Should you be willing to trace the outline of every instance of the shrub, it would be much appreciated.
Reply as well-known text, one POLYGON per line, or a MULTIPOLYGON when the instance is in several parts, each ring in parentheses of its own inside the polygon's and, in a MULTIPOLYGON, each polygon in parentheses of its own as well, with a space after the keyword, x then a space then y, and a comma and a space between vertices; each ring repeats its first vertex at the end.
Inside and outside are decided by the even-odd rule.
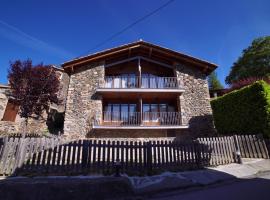
POLYGON ((270 137, 270 85, 263 81, 258 81, 253 84, 227 94, 211 101, 211 105, 213 110, 213 115, 216 128, 219 133, 224 134, 230 134, 234 133, 241 134, 257 134, 261 133, 265 136, 270 137))

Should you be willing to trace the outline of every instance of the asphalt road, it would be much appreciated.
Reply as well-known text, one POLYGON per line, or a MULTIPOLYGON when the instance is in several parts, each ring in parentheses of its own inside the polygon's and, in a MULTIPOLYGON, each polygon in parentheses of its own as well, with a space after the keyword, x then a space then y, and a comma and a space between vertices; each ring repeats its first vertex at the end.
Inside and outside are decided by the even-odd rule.
POLYGON ((167 199, 172 200, 212 200, 243 200, 270 200, 270 172, 264 173, 252 178, 246 179, 239 179, 234 182, 221 184, 213 186, 207 187, 209 188, 198 189, 187 191, 177 191, 160 194, 151 197, 150 199, 167 200, 167 199))

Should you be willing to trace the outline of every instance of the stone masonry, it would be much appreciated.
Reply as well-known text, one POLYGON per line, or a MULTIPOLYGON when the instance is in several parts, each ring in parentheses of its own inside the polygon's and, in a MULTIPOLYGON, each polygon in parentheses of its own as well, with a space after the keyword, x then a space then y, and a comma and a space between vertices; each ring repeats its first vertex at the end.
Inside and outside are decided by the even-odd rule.
POLYGON ((8 98, 6 92, 7 92, 9 88, 7 86, 1 85, 0 86, 0 120, 2 119, 4 114, 5 110, 8 100, 8 98))
MULTIPOLYGON (((104 77, 104 65, 100 63, 93 64, 81 67, 70 75, 70 82, 66 106, 64 131, 65 135, 72 138, 85 137, 147 137, 151 136, 156 137, 164 137, 168 136, 166 131, 146 130, 148 131, 136 130, 91 130, 91 123, 95 115, 102 113, 102 102, 100 97, 95 94, 95 91, 99 83, 103 81, 104 77)), ((175 67, 175 74, 185 91, 179 98, 179 109, 182 114, 182 122, 190 127, 188 130, 175 130, 175 137, 193 137, 205 135, 211 135, 214 131, 212 119, 212 112, 210 104, 210 100, 207 81, 207 76, 199 70, 193 67, 177 64, 175 67)))
MULTIPOLYGON (((5 85, 0 85, 0 133, 8 134, 9 133, 18 133, 23 131, 24 124, 23 122, 24 120, 17 114, 15 121, 15 122, 6 121, 2 121, 3 116, 5 111, 8 100, 8 96, 7 94, 10 89, 9 86, 5 85)), ((68 87, 69 83, 69 78, 68 74, 63 71, 64 70, 58 68, 54 68, 58 74, 61 77, 60 81, 60 85, 58 97, 61 101, 61 104, 57 105, 52 104, 50 109, 54 109, 56 110, 60 113, 64 113, 65 112, 65 108, 67 92, 68 87)), ((43 119, 29 119, 27 132, 32 133, 41 134, 49 132, 47 125, 47 115, 48 114, 44 113, 43 119)))
POLYGON ((179 107, 181 111, 183 124, 188 124, 189 126, 188 134, 193 137, 206 135, 210 135, 214 133, 214 128, 212 118, 212 111, 210 103, 209 88, 208 90, 207 76, 199 70, 192 67, 186 66, 178 63, 175 67, 175 72, 177 77, 180 83, 185 91, 179 98, 179 107))
POLYGON ((65 119, 64 128, 64 135, 73 138, 81 137, 86 135, 90 130, 92 125, 92 121, 98 113, 101 117, 102 107, 102 102, 100 97, 96 95, 96 89, 100 83, 104 80, 104 63, 95 63, 90 65, 84 66, 78 69, 70 75, 70 82, 68 90, 67 100, 66 105, 65 119))

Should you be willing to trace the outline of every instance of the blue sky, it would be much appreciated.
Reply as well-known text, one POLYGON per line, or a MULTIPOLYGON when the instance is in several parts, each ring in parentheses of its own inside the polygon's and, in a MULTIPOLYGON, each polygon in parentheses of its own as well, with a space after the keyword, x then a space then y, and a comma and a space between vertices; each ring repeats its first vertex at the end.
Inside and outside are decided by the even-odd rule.
POLYGON ((140 39, 173 49, 220 65, 217 71, 219 79, 223 82, 230 70, 231 65, 241 54, 242 50, 248 46, 255 37, 270 35, 270 0, 228 0, 224 1, 204 0, 176 0, 167 7, 99 48, 93 50, 93 47, 116 32, 168 1, 166 0, 68 0, 23 0, 0 0, 0 83, 6 83, 7 70, 9 66, 9 61, 31 58, 34 63, 54 64, 58 65, 77 56, 89 54, 104 49, 135 41, 140 39))

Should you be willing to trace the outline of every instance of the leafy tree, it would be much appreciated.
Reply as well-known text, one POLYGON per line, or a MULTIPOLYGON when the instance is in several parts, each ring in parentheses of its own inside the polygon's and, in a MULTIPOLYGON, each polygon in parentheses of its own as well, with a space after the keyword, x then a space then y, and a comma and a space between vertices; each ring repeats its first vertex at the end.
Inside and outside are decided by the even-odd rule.
POLYGON ((238 90, 244 87, 252 84, 256 82, 256 81, 260 81, 262 80, 266 82, 264 83, 270 84, 270 78, 266 76, 267 77, 251 77, 244 79, 239 80, 234 82, 230 85, 230 88, 226 89, 226 93, 228 93, 235 90, 238 90))
MULTIPOLYGON (((8 77, 11 89, 10 96, 13 100, 19 107, 19 116, 25 119, 25 128, 27 130, 28 119, 33 118, 38 119, 43 117, 44 111, 48 113, 51 103, 60 103, 57 95, 59 87, 59 80, 53 68, 49 66, 43 65, 42 63, 35 66, 32 65, 32 61, 28 60, 24 61, 17 60, 10 63, 10 68, 8 73, 8 77)), ((25 129, 23 134, 27 131, 25 129)))
POLYGON ((215 71, 211 73, 208 77, 209 90, 210 89, 214 90, 219 89, 223 89, 223 87, 219 80, 218 79, 217 74, 215 71))
POLYGON ((227 84, 231 84, 236 81, 244 79, 251 77, 262 77, 266 76, 270 74, 270 36, 256 38, 248 48, 244 49, 242 54, 238 59, 233 65, 229 74, 226 78, 226 82, 227 84))

